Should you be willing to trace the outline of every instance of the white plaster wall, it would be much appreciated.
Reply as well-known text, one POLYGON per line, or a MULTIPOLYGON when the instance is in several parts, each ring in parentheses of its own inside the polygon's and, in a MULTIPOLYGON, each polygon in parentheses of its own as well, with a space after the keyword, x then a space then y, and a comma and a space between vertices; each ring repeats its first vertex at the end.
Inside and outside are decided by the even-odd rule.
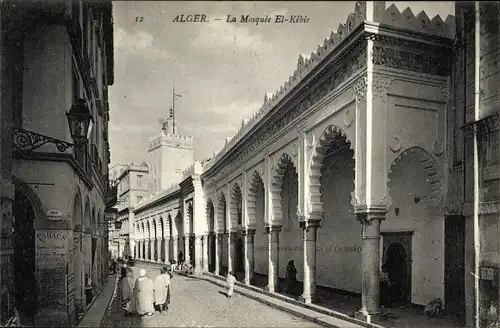
POLYGON ((301 230, 298 224, 297 216, 298 192, 298 178, 295 169, 291 167, 287 169, 283 180, 281 196, 282 200, 283 226, 280 234, 279 257, 279 275, 282 279, 286 277, 286 268, 289 260, 294 260, 297 271, 297 279, 302 282, 303 276, 303 268, 302 261, 303 257, 302 234, 301 230))
POLYGON ((361 225, 356 219, 351 201, 351 194, 354 190, 354 164, 353 153, 350 149, 346 148, 324 159, 322 173, 324 220, 317 233, 317 284, 323 286, 359 293, 361 292, 361 275, 362 263, 360 250, 362 246, 361 235, 361 225))
POLYGON ((150 190, 153 193, 160 190, 161 182, 161 176, 159 173, 162 167, 161 154, 160 148, 157 148, 149 152, 148 157, 149 176, 150 190), (155 179, 156 183, 154 184, 155 179))
POLYGON ((427 200, 431 190, 426 180, 425 170, 417 158, 410 155, 402 159, 389 176, 389 192, 392 199, 392 203, 387 212, 386 219, 381 226, 381 232, 402 231, 413 231, 412 244, 411 303, 424 305, 433 299, 438 297, 444 300, 444 249, 445 245, 444 234, 444 217, 431 214, 427 208, 427 200), (395 215, 395 207, 400 209, 399 216, 395 215), (420 202, 416 205, 414 197, 420 197, 420 202))
POLYGON ((264 214, 264 189, 262 185, 256 193, 256 230, 254 238, 254 245, 255 259, 254 272, 259 274, 268 275, 268 236, 265 231, 264 214))
POLYGON ((165 146, 161 146, 161 168, 161 188, 166 189, 170 187, 174 183, 179 183, 182 178, 182 172, 189 166, 193 164, 194 158, 194 151, 191 149, 184 149, 165 146))

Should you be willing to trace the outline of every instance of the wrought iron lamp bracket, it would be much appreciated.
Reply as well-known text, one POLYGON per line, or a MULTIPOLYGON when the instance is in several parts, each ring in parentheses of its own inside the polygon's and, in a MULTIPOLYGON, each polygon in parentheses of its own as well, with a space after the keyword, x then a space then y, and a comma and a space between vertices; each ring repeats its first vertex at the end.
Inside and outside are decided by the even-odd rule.
POLYGON ((86 140, 75 140, 75 143, 70 143, 50 137, 30 131, 18 128, 13 128, 13 145, 15 149, 24 152, 29 152, 34 150, 46 144, 50 143, 54 144, 59 152, 64 152, 68 149, 72 147, 80 148, 86 144, 86 140))

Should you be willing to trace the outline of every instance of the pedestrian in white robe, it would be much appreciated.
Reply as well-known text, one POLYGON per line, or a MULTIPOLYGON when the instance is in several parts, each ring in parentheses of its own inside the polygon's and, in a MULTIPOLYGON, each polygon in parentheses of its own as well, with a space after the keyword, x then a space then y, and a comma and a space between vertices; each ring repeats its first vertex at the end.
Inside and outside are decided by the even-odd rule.
POLYGON ((156 277, 154 281, 154 290, 155 306, 157 310, 161 313, 166 310, 168 310, 168 306, 170 302, 170 278, 169 271, 167 267, 162 267, 161 274, 156 277))
POLYGON ((236 280, 236 278, 234 277, 232 272, 230 271, 227 276, 226 281, 228 285, 228 290, 227 297, 230 298, 232 297, 234 291, 234 287, 236 280))

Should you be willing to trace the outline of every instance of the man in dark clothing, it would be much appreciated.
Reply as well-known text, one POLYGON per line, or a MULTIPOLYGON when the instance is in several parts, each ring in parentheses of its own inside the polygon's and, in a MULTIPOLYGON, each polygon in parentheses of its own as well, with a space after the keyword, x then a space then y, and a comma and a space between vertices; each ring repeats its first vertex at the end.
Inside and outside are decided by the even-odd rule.
POLYGON ((123 278, 127 277, 126 276, 127 263, 125 261, 122 265, 121 272, 121 277, 123 278))
POLYGON ((182 251, 180 251, 178 257, 179 262, 178 260, 178 262, 180 269, 182 269, 184 262, 184 255, 182 251))

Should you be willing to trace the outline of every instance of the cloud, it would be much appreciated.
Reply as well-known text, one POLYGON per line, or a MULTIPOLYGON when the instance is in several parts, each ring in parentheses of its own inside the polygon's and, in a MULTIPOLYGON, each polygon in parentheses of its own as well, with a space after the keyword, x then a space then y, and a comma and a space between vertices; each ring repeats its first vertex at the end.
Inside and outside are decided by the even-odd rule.
POLYGON ((135 54, 153 61, 162 60, 175 59, 175 56, 166 50, 153 46, 154 37, 151 34, 143 31, 137 31, 132 34, 128 34, 123 28, 117 28, 115 34, 115 45, 117 50, 129 55, 135 54))
POLYGON ((156 127, 152 125, 136 124, 112 124, 114 125, 110 125, 110 130, 116 132, 143 132, 148 130, 152 130, 156 127))
POLYGON ((193 46, 201 49, 204 51, 212 49, 219 52, 221 48, 230 48, 244 50, 251 50, 257 52, 272 52, 274 48, 272 44, 265 41, 261 35, 257 33, 251 33, 247 27, 243 26, 238 26, 234 24, 223 21, 213 21, 204 26, 200 31, 196 38, 192 42, 193 46))

